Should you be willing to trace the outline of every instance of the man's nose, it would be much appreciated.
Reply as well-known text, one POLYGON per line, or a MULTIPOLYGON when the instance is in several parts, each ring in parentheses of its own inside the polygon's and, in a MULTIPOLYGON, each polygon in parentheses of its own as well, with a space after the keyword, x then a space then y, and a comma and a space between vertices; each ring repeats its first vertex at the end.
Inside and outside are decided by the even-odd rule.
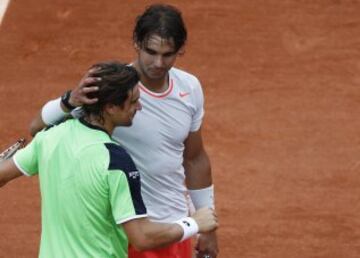
POLYGON ((164 62, 163 61, 163 57, 161 56, 156 56, 155 59, 155 66, 161 68, 163 67, 164 62))

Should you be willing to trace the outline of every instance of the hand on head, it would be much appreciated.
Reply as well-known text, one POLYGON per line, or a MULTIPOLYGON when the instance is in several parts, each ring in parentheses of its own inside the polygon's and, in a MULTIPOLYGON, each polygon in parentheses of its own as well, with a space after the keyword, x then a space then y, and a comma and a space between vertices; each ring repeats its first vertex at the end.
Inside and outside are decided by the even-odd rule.
POLYGON ((85 104, 93 104, 97 102, 99 100, 96 98, 89 98, 87 95, 88 93, 95 92, 99 89, 96 85, 97 82, 101 80, 101 78, 100 77, 96 77, 96 73, 100 69, 95 67, 88 70, 88 71, 80 81, 77 87, 72 90, 71 93, 70 97, 69 102, 72 106, 81 106, 85 104))

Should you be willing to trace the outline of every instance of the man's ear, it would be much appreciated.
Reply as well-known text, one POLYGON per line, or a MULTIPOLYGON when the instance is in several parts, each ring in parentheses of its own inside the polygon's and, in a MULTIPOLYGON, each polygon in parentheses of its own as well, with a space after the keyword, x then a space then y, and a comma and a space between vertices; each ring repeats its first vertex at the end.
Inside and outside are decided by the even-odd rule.
POLYGON ((107 103, 104 107, 104 111, 110 115, 112 115, 118 111, 120 107, 116 105, 111 103, 107 103))
POLYGON ((134 42, 134 48, 136 52, 139 52, 141 48, 138 42, 134 42))
POLYGON ((185 46, 183 46, 178 50, 177 54, 180 56, 184 55, 185 53, 185 46))

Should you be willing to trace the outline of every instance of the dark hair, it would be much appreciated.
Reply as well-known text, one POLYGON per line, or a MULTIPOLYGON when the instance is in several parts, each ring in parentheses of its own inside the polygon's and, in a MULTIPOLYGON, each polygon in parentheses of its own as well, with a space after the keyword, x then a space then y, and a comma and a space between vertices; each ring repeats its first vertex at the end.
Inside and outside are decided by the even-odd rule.
POLYGON ((160 4, 156 4, 148 7, 143 14, 137 17, 135 26, 133 34, 133 38, 134 42, 139 44, 141 47, 145 47, 150 37, 155 34, 161 37, 161 38, 174 41, 175 51, 177 51, 185 44, 187 37, 187 33, 185 25, 182 18, 181 13, 178 9, 173 6, 169 5, 160 4))
POLYGON ((96 103, 88 105, 87 104, 83 105, 83 110, 86 116, 91 114, 96 115, 103 119, 102 115, 104 106, 109 103, 121 106, 123 105, 129 94, 129 91, 135 87, 139 81, 139 76, 136 70, 131 66, 126 65, 121 63, 117 61, 110 61, 95 64, 90 68, 97 68, 97 70, 91 74, 92 76, 101 78, 101 80, 89 86, 93 86, 95 85, 99 87, 99 91, 88 93, 86 97, 93 98, 98 98, 98 101, 96 103))

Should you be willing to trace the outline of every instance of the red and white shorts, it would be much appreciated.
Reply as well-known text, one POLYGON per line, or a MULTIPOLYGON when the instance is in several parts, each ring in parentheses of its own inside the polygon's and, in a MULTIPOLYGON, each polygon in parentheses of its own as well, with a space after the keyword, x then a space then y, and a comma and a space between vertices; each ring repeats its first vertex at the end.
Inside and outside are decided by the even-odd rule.
POLYGON ((176 243, 164 248, 162 248, 146 251, 141 252, 137 251, 131 246, 129 246, 128 257, 131 258, 192 258, 192 247, 191 239, 186 240, 179 243, 176 243))

